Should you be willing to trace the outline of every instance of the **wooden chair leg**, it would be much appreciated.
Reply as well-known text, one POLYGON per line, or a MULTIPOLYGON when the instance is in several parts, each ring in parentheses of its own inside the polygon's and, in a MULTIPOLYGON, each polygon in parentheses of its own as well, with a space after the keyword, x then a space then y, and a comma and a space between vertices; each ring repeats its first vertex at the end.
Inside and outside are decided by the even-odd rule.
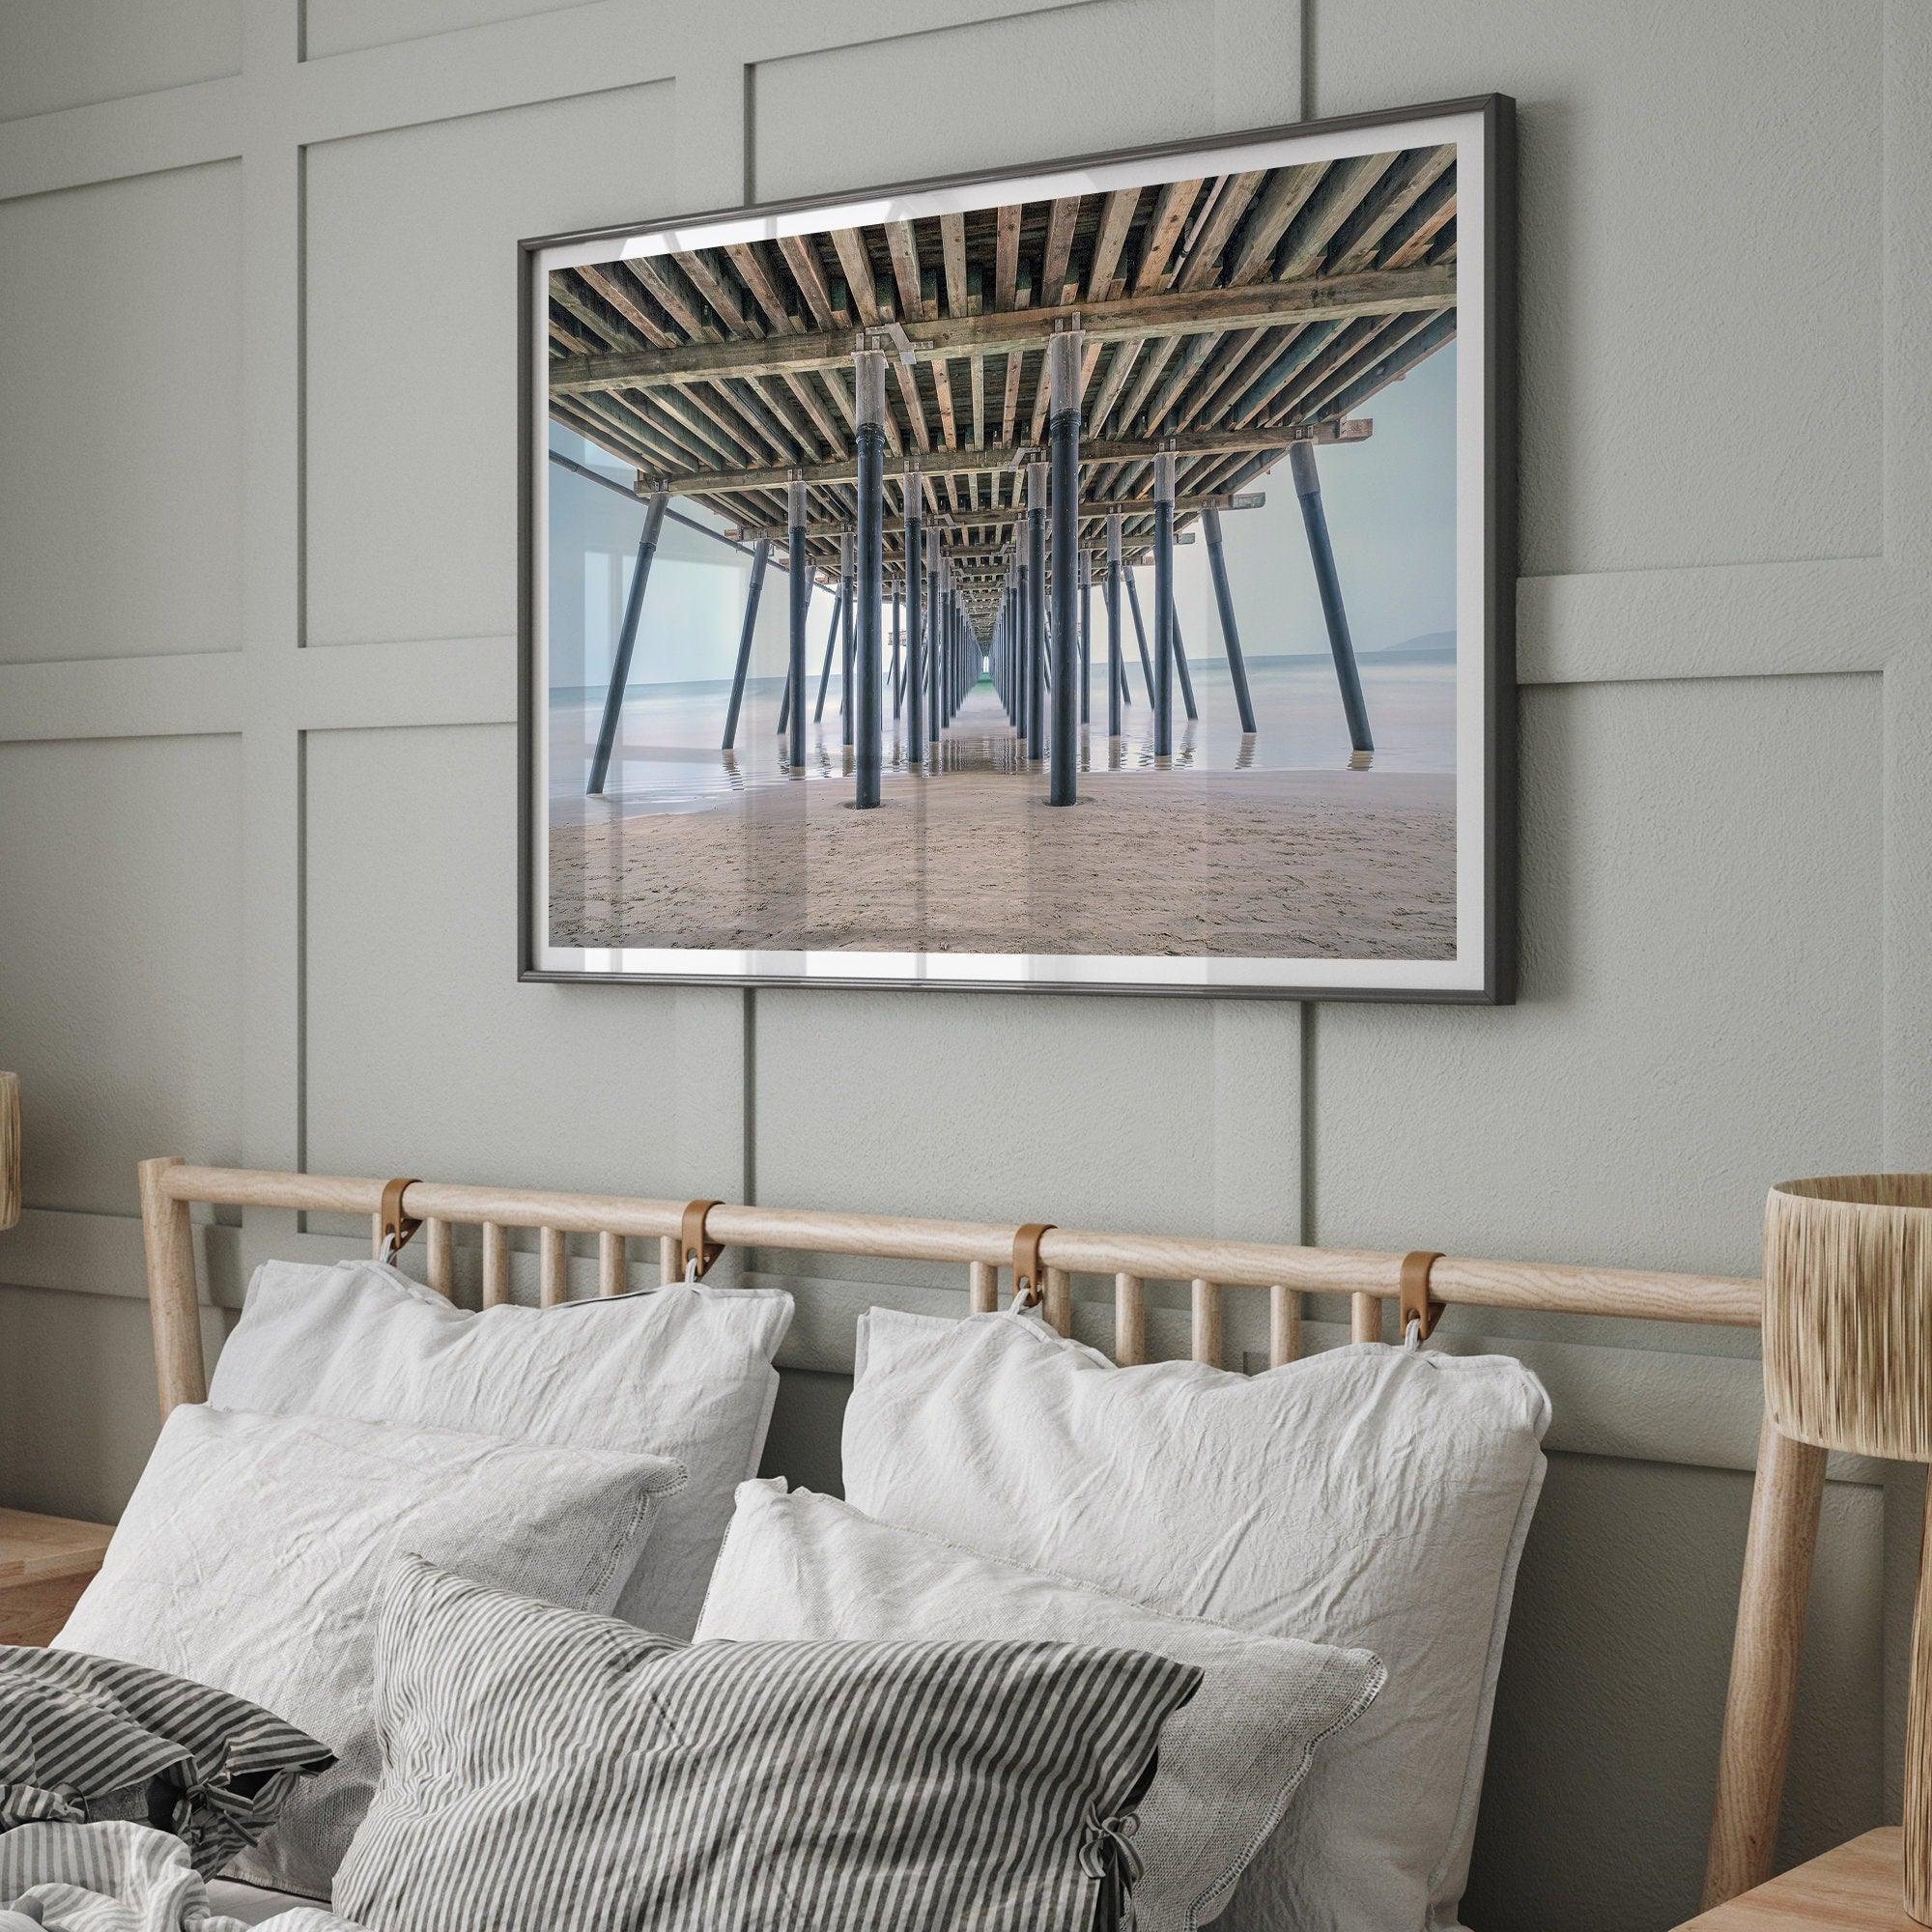
POLYGON ((1719 1766, 1703 1901, 1707 1911, 1772 1877, 1789 1747, 1800 1653, 1821 1510, 1827 1452, 1780 1435, 1767 1418, 1762 1426, 1719 1766))

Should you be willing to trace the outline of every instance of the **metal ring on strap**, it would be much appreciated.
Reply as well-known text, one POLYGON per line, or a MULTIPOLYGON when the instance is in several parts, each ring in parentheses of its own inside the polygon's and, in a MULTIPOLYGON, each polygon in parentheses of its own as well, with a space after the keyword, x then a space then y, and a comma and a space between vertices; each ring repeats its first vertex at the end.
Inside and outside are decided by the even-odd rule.
POLYGON ((1406 1339, 1411 1321, 1418 1325, 1418 1340, 1427 1340, 1433 1332, 1445 1305, 1432 1296, 1429 1280, 1435 1262, 1441 1258, 1438 1252, 1414 1251, 1407 1254, 1401 1264, 1399 1333, 1406 1339))
POLYGON ((1053 1224, 1035 1223, 1022 1226, 1015 1233, 1012 1250, 1012 1267, 1015 1306, 1030 1309, 1040 1306, 1044 1297, 1044 1276, 1040 1259, 1040 1242, 1045 1234, 1051 1231, 1053 1224))
POLYGON ((701 1279, 724 1253, 722 1245, 709 1240, 704 1230, 709 1210, 721 1204, 714 1200, 696 1200, 687 1204, 682 1214, 680 1240, 680 1270, 689 1278, 695 1266, 696 1278, 701 1279))
POLYGON ((407 1189, 418 1183, 416 1178, 389 1179, 384 1185, 380 1206, 377 1244, 379 1258, 389 1259, 409 1242, 420 1225, 419 1220, 405 1213, 402 1202, 407 1189))

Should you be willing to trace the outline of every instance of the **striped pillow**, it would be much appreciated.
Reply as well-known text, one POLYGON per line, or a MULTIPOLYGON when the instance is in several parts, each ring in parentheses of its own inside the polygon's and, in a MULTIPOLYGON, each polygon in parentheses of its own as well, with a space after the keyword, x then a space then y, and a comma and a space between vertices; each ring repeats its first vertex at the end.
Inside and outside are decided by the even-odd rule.
POLYGON ((377 1697, 385 1771, 336 1880, 334 1910, 390 1932, 432 1932, 486 1924, 495 1932, 636 1932, 672 1926, 725 1932, 923 1932, 944 1924, 1086 1932, 1122 1926, 1135 1871, 1132 1806, 1151 1776, 1161 1723, 1194 1693, 1200 1670, 1150 1653, 1032 1641, 724 1642, 686 1646, 607 1618, 559 1608, 457 1578, 417 1558, 397 1560, 377 1638, 377 1697))
POLYGON ((194 1869, 209 1878, 271 1826, 299 1779, 332 1766, 335 1754, 316 1740, 242 1697, 135 1663, 71 1651, 0 1646, 0 1831, 30 1823, 74 1824, 128 1818, 172 1833, 184 1842, 194 1869))

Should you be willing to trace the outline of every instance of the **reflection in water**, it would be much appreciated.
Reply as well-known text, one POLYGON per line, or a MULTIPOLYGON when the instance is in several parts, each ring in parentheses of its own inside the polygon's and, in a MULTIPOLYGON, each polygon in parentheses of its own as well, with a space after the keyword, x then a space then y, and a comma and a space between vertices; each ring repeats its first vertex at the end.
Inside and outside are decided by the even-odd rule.
MULTIPOLYGON (((776 726, 782 681, 770 677, 748 685, 734 752, 720 752, 727 686, 640 686, 625 705, 607 794, 587 801, 582 790, 603 697, 602 691, 553 693, 551 746, 553 818, 559 823, 639 810, 671 813, 701 810, 772 782, 850 781, 854 761, 831 704, 825 722, 810 726, 803 774, 788 771, 776 726)), ((1083 730, 1079 760, 1082 771, 1258 772, 1370 769, 1370 755, 1351 751, 1331 667, 1325 660, 1252 661, 1248 667, 1259 729, 1243 733, 1224 663, 1193 662, 1200 719, 1177 719, 1172 759, 1154 760, 1151 719, 1146 701, 1128 707, 1121 739, 1104 735, 1104 674, 1094 680, 1099 718, 1083 730)), ((1360 661, 1363 685, 1377 742, 1373 767, 1379 771, 1453 771, 1455 744, 1455 667, 1448 662, 1378 667, 1371 652, 1360 661)), ((905 719, 885 718, 887 773, 977 771, 1010 774, 1038 773, 1043 765, 1027 757, 989 685, 972 692, 952 724, 917 763, 907 758, 905 719)))

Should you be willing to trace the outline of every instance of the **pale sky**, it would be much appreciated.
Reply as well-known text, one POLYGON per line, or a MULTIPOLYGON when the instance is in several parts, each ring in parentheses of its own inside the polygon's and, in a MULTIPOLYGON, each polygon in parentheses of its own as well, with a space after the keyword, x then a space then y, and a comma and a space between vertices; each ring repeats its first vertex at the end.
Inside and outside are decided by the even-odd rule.
MULTIPOLYGON (((1405 378, 1377 394, 1363 412, 1375 425, 1366 443, 1321 447, 1316 459, 1350 627, 1357 650, 1370 651, 1455 626, 1455 438, 1456 347, 1453 340, 1405 378)), ((1230 583, 1247 656, 1322 652, 1327 647, 1297 500, 1285 458, 1253 486, 1268 498, 1264 508, 1224 516, 1230 583)), ((1190 658, 1217 647, 1205 548, 1177 552, 1177 598, 1190 658)))

